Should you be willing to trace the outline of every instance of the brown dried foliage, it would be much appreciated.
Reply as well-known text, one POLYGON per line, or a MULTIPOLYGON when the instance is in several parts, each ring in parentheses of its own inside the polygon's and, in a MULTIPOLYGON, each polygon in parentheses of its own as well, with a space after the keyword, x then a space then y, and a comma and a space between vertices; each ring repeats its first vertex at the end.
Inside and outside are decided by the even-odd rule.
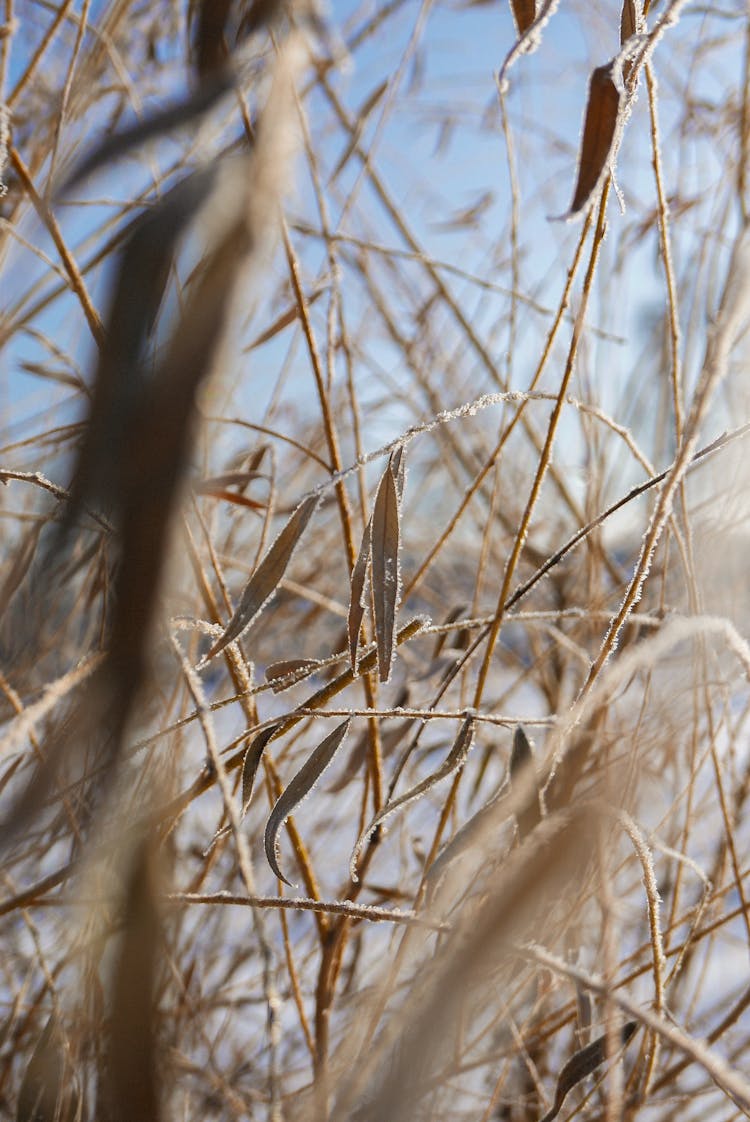
POLYGON ((0 442, 0 847, 0 1116, 33 1119, 477 1119, 706 1119, 749 1114, 747 986, 750 756, 750 655, 746 579, 749 250, 747 185, 750 25, 744 4, 698 9, 676 0, 607 6, 411 2, 335 6, 328 17, 309 3, 104 0, 97 4, 5 2, 0 19, 0 336, 7 371, 0 442))

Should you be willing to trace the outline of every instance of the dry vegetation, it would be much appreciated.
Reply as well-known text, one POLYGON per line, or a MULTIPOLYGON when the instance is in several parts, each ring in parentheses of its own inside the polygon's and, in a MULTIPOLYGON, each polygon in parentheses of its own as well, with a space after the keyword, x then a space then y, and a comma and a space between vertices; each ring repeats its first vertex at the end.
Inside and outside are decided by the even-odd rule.
POLYGON ((671 0, 598 4, 418 2, 335 4, 331 12, 259 0, 4 0, 0 21, 0 338, 2 345, 0 624, 0 1115, 21 1120, 292 1119, 547 1121, 558 1118, 726 1121, 750 1113, 750 886, 746 445, 750 18, 739 0, 708 7, 671 0))

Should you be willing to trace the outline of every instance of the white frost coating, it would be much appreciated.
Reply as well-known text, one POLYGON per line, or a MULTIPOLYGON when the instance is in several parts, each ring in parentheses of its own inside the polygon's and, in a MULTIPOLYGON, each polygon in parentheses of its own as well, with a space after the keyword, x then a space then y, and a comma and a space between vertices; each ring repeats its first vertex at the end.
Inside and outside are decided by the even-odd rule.
POLYGON ((10 138, 10 121, 11 119, 9 107, 4 103, 0 103, 0 198, 6 195, 8 189, 6 184, 3 179, 4 172, 7 166, 10 138))
POLYGON ((555 13, 559 4, 559 0, 547 0, 542 9, 533 23, 517 41, 507 56, 497 75, 496 81, 498 90, 501 96, 506 95, 508 88, 507 73, 518 58, 525 54, 530 54, 536 51, 541 43, 542 33, 547 24, 555 13))
POLYGON ((23 709, 13 720, 8 730, 0 741, 0 758, 4 758, 22 745, 26 737, 34 731, 36 723, 40 721, 65 697, 87 678, 91 676, 104 661, 104 654, 97 654, 89 657, 58 679, 47 686, 39 700, 23 709))

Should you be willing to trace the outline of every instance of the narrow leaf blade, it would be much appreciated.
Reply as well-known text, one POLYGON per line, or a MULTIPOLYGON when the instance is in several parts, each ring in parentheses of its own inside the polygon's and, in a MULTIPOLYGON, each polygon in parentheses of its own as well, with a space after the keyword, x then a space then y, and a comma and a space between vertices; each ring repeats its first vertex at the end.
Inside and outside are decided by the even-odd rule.
POLYGON ((285 572, 293 553, 301 538, 319 501, 319 495, 310 495, 299 505, 254 572, 244 591, 238 607, 224 633, 211 648, 205 657, 205 662, 211 659, 244 631, 265 606, 274 593, 285 572))
POLYGON ((242 772, 242 802, 243 814, 247 811, 252 795, 257 771, 264 751, 269 742, 275 737, 282 727, 281 722, 277 722, 262 731, 254 737, 250 743, 243 759, 242 772))
POLYGON ((296 887, 284 875, 279 867, 279 833, 285 822, 309 793, 330 764, 348 732, 350 724, 349 717, 330 733, 314 750, 300 770, 293 778, 275 804, 267 823, 264 840, 266 856, 271 869, 278 878, 290 887, 296 887))
POLYGON ((624 0, 621 15, 620 40, 622 46, 630 38, 634 35, 640 33, 643 29, 644 24, 642 0, 624 0))
POLYGON ((387 682, 390 677, 395 650, 394 630, 400 590, 399 556, 400 532, 400 516, 397 486, 391 458, 380 482, 372 517, 372 576, 379 677, 381 682, 387 682))
POLYGON ((365 595, 367 583, 367 572, 371 554, 371 537, 372 521, 368 520, 364 531, 359 553, 351 576, 350 589, 350 604, 347 621, 350 655, 352 669, 356 674, 358 666, 358 654, 359 636, 365 605, 365 595))
POLYGON ((585 209, 595 195, 609 169, 621 125, 624 96, 621 87, 615 79, 614 68, 611 63, 595 69, 591 75, 582 141, 577 182, 570 210, 571 217, 585 209))
MULTIPOLYGON (((607 1036, 604 1035, 575 1053, 563 1066, 558 1079, 553 1106, 540 1122, 553 1122, 560 1110, 569 1091, 585 1078, 596 1070, 607 1058, 607 1036)), ((636 1022, 632 1021, 625 1024, 621 1030, 621 1042, 626 1045, 638 1027, 636 1022)))

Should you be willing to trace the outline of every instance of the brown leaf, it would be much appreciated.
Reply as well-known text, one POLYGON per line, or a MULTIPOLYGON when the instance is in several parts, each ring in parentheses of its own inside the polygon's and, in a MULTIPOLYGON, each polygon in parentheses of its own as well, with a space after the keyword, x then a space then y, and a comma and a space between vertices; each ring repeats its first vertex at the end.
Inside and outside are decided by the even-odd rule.
POLYGON ((536 4, 535 0, 511 0, 511 7, 519 36, 523 35, 535 21, 536 15, 536 4))
POLYGON ((253 480, 267 478, 264 474, 257 471, 248 470, 241 472, 229 472, 216 476, 204 479, 194 484, 194 489, 197 494, 211 493, 218 489, 222 489, 232 486, 244 486, 253 480))
POLYGON ((319 660, 300 658, 279 661, 268 666, 265 672, 266 681, 271 685, 274 693, 281 692, 305 678, 315 671, 321 665, 319 660))
POLYGON ((379 485, 372 517, 371 541, 372 559, 372 576, 379 677, 381 682, 387 682, 390 677, 395 649, 394 638, 394 629, 400 590, 400 577, 398 559, 400 540, 400 522, 399 501, 393 456, 391 458, 379 485))
POLYGON ((582 141, 577 182, 569 214, 573 216, 588 206, 610 169, 611 158, 614 153, 621 123, 621 109, 624 95, 620 86, 615 80, 612 63, 594 69, 591 76, 582 141))
POLYGON ((401 796, 386 805, 374 818, 360 837, 353 851, 350 863, 350 871, 353 881, 357 881, 356 868, 359 854, 366 841, 379 826, 396 811, 424 795, 438 783, 463 766, 473 743, 475 720, 474 716, 468 716, 463 722, 448 755, 441 766, 431 775, 418 783, 401 796))
POLYGON ((350 587, 350 604, 347 623, 348 631, 350 655, 352 669, 356 674, 358 665, 358 655, 359 635, 365 607, 365 596, 367 581, 367 573, 371 552, 371 540, 372 520, 368 520, 364 531, 359 553, 351 576, 350 587))
POLYGON ((405 485, 406 463, 405 465, 404 446, 400 444, 393 452, 390 458, 392 471, 395 479, 399 505, 402 503, 405 485))
POLYGON ((242 800, 243 814, 247 811, 252 796, 256 774, 264 751, 266 746, 277 734, 283 726, 277 722, 257 734, 250 743, 243 759, 242 772, 242 800))
POLYGON ((256 569, 245 588, 238 607, 224 633, 211 648, 205 657, 205 662, 212 658, 240 635, 264 608, 273 595, 285 572, 294 551, 319 501, 319 495, 310 495, 299 505, 256 569))
MULTIPOLYGON (((604 1035, 578 1051, 565 1063, 558 1078, 553 1106, 541 1120, 541 1122, 551 1122, 558 1114, 569 1091, 590 1074, 608 1058, 607 1049, 607 1036, 604 1035)), ((622 1045, 626 1045, 638 1027, 636 1022, 630 1021, 623 1026, 620 1033, 622 1045)))
POLYGON ((306 762, 288 785, 276 803, 268 820, 264 838, 266 856, 272 870, 278 878, 291 887, 295 887, 282 873, 278 865, 279 845, 278 835, 285 822, 312 789, 322 774, 332 761, 336 752, 347 735, 351 720, 347 718, 330 733, 314 750, 306 762))
MULTIPOLYGON (((623 0, 621 15, 620 40, 622 46, 633 36, 643 32, 645 25, 645 20, 643 14, 643 0, 623 0)), ((633 66, 633 58, 626 58, 623 63, 623 80, 627 85, 633 66)))
POLYGON ((623 0, 623 4, 621 16, 620 41, 622 45, 635 34, 640 33, 643 28, 643 5, 642 0, 623 0))

